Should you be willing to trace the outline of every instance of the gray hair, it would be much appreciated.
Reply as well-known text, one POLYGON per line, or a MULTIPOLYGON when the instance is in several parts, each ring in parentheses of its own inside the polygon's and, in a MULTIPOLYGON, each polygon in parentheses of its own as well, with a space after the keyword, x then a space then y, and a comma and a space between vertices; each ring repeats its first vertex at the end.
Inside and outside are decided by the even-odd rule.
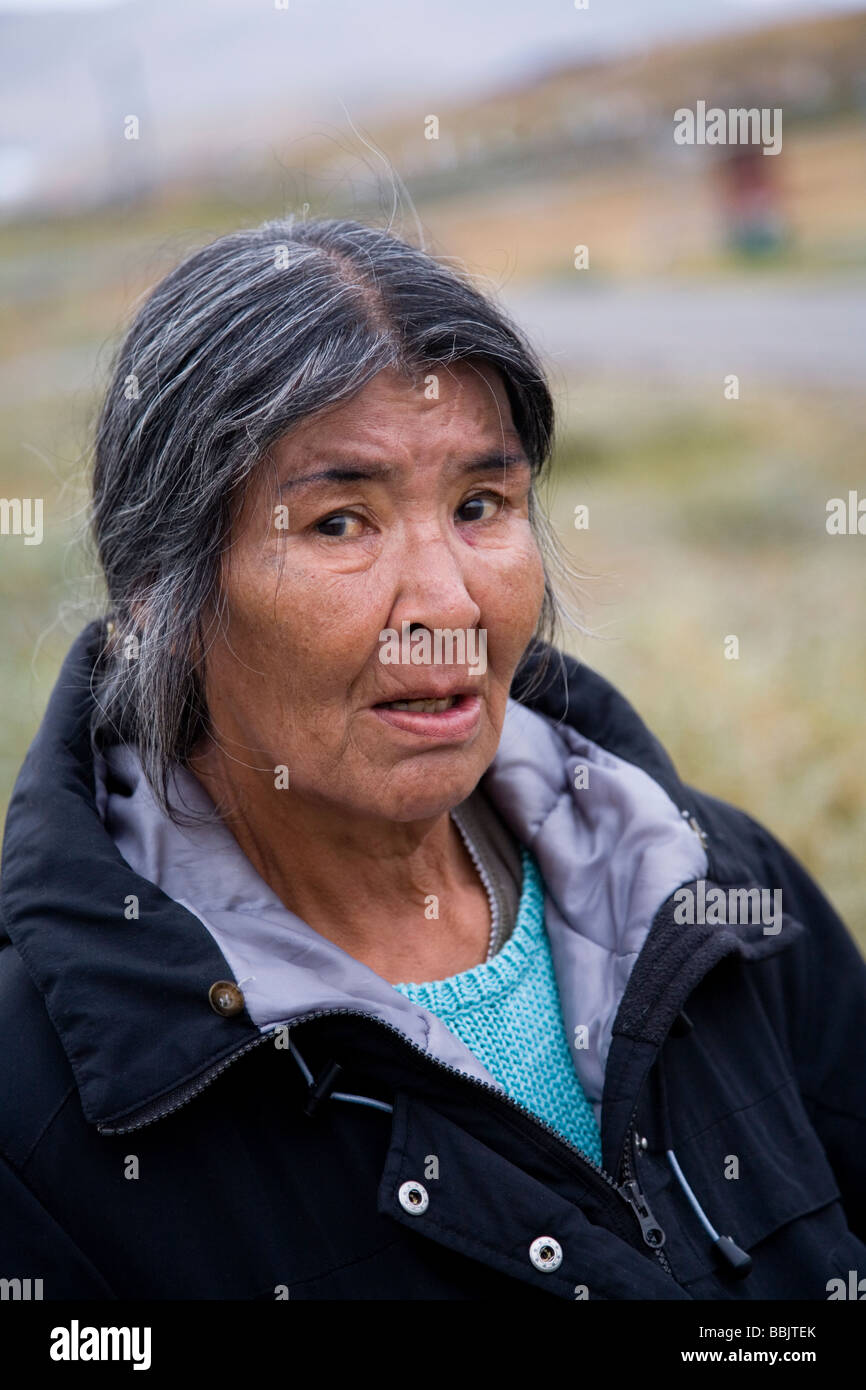
MULTIPOLYGON (((544 560, 549 559, 553 536, 535 498, 535 485, 550 459, 554 422, 552 397, 533 351, 508 316, 455 269, 386 230, 348 219, 286 219, 228 234, 189 255, 150 291, 117 352, 96 428, 91 527, 107 587, 106 640, 94 669, 92 734, 134 744, 160 808, 175 818, 167 793, 173 761, 184 763, 210 726, 204 692, 205 612, 219 612, 221 558, 228 547, 236 507, 270 446, 299 421, 354 395, 387 366, 411 373, 472 358, 496 368, 507 392, 515 426, 534 472, 529 515, 544 560)), ((540 655, 531 683, 545 670, 559 610, 545 562, 545 593, 538 629, 524 657, 540 655)))

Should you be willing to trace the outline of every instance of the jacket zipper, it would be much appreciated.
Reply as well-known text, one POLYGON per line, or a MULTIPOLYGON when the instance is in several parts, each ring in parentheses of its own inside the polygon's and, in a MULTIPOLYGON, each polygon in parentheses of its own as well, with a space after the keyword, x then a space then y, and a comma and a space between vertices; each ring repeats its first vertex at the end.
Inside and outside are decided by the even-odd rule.
POLYGON ((488 899, 491 916, 491 925, 488 949, 486 960, 491 961, 495 943, 498 938, 500 925, 499 918, 499 909, 490 878, 459 816, 452 811, 451 816, 459 832, 464 845, 484 886, 488 899))
POLYGON ((641 1227, 641 1233, 646 1244, 650 1246, 664 1269, 673 1278, 673 1271, 662 1248, 666 1238, 665 1232, 656 1219, 641 1188, 636 1169, 631 1163, 632 1148, 637 1149, 638 1138, 635 1123, 637 1108, 636 1104, 629 1121, 620 1170, 623 1178, 623 1187, 629 1191, 634 1201, 634 1209, 641 1227))
MULTIPOLYGON (((134 1123, 118 1127, 99 1126, 100 1132, 108 1134, 123 1134, 140 1129, 172 1114, 199 1094, 236 1060, 261 1044, 272 1041, 274 1034, 281 1028, 291 1029, 320 1018, 336 1015, 360 1017, 392 1032, 429 1063, 448 1073, 496 1095, 498 1099, 518 1111, 562 1146, 628 1205, 638 1224, 645 1243, 652 1244, 647 1238, 649 1223, 656 1227, 637 1181, 633 1177, 621 1184, 550 1125, 539 1118, 527 1107, 493 1086, 434 1058, 399 1029, 372 1015, 358 1010, 337 1008, 317 1011, 278 1025, 267 1033, 243 1046, 212 1068, 203 1073, 190 1085, 176 1090, 168 1099, 173 1101, 134 1123)), ((628 1174, 628 1145, 633 1137, 630 1123, 626 1148, 620 1165, 621 1171, 628 1174)), ((673 1277, 672 1269, 661 1251, 657 1247, 654 1251, 668 1273, 673 1277)))

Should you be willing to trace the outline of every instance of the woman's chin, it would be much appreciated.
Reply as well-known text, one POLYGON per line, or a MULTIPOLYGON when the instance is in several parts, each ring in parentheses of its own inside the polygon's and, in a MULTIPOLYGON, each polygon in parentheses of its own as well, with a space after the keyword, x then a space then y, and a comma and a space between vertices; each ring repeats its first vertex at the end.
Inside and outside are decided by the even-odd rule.
POLYGON ((369 814, 378 818, 399 823, 436 819, 448 813, 471 794, 486 769, 486 764, 476 764, 474 759, 472 769, 462 768, 453 776, 441 775, 437 777, 429 775, 421 782, 413 777, 412 784, 401 788, 394 784, 382 788, 379 794, 370 800, 369 814))

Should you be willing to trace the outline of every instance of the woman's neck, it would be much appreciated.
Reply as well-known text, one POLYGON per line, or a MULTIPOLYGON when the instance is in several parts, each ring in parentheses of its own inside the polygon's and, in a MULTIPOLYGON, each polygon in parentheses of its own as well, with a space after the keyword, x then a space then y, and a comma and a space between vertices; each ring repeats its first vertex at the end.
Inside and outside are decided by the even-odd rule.
POLYGON ((192 771, 220 808, 225 823, 258 873, 291 912, 391 983, 441 979, 483 962, 488 956, 491 905, 460 834, 447 811, 426 821, 390 822, 345 813, 320 802, 312 803, 296 795, 263 806, 229 786, 219 772, 198 761, 192 771))

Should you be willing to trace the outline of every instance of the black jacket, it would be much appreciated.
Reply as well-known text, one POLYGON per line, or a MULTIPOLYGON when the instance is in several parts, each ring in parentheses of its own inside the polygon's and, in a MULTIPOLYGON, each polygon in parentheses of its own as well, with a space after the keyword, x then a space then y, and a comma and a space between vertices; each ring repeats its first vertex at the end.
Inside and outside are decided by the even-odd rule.
POLYGON ((479 1298, 699 1299, 828 1298, 828 1281, 866 1270, 866 965, 837 915, 799 863, 748 815, 682 784, 665 752, 621 695, 601 677, 567 657, 529 706, 647 774, 696 828, 707 850, 707 885, 782 889, 783 929, 768 935, 759 924, 681 925, 673 894, 658 906, 619 1003, 604 1072, 601 1170, 502 1092, 440 1062, 396 1028, 362 1009, 312 1010, 275 1034, 261 1032, 233 993, 209 999, 215 981, 236 982, 212 935, 193 914, 132 871, 104 827, 95 804, 88 681, 100 629, 92 623, 74 643, 16 785, 6 824, 0 905, 0 1279, 43 1279, 44 1298, 366 1299, 479 1298), (133 891, 140 901, 140 919, 127 921, 117 907, 133 891))

